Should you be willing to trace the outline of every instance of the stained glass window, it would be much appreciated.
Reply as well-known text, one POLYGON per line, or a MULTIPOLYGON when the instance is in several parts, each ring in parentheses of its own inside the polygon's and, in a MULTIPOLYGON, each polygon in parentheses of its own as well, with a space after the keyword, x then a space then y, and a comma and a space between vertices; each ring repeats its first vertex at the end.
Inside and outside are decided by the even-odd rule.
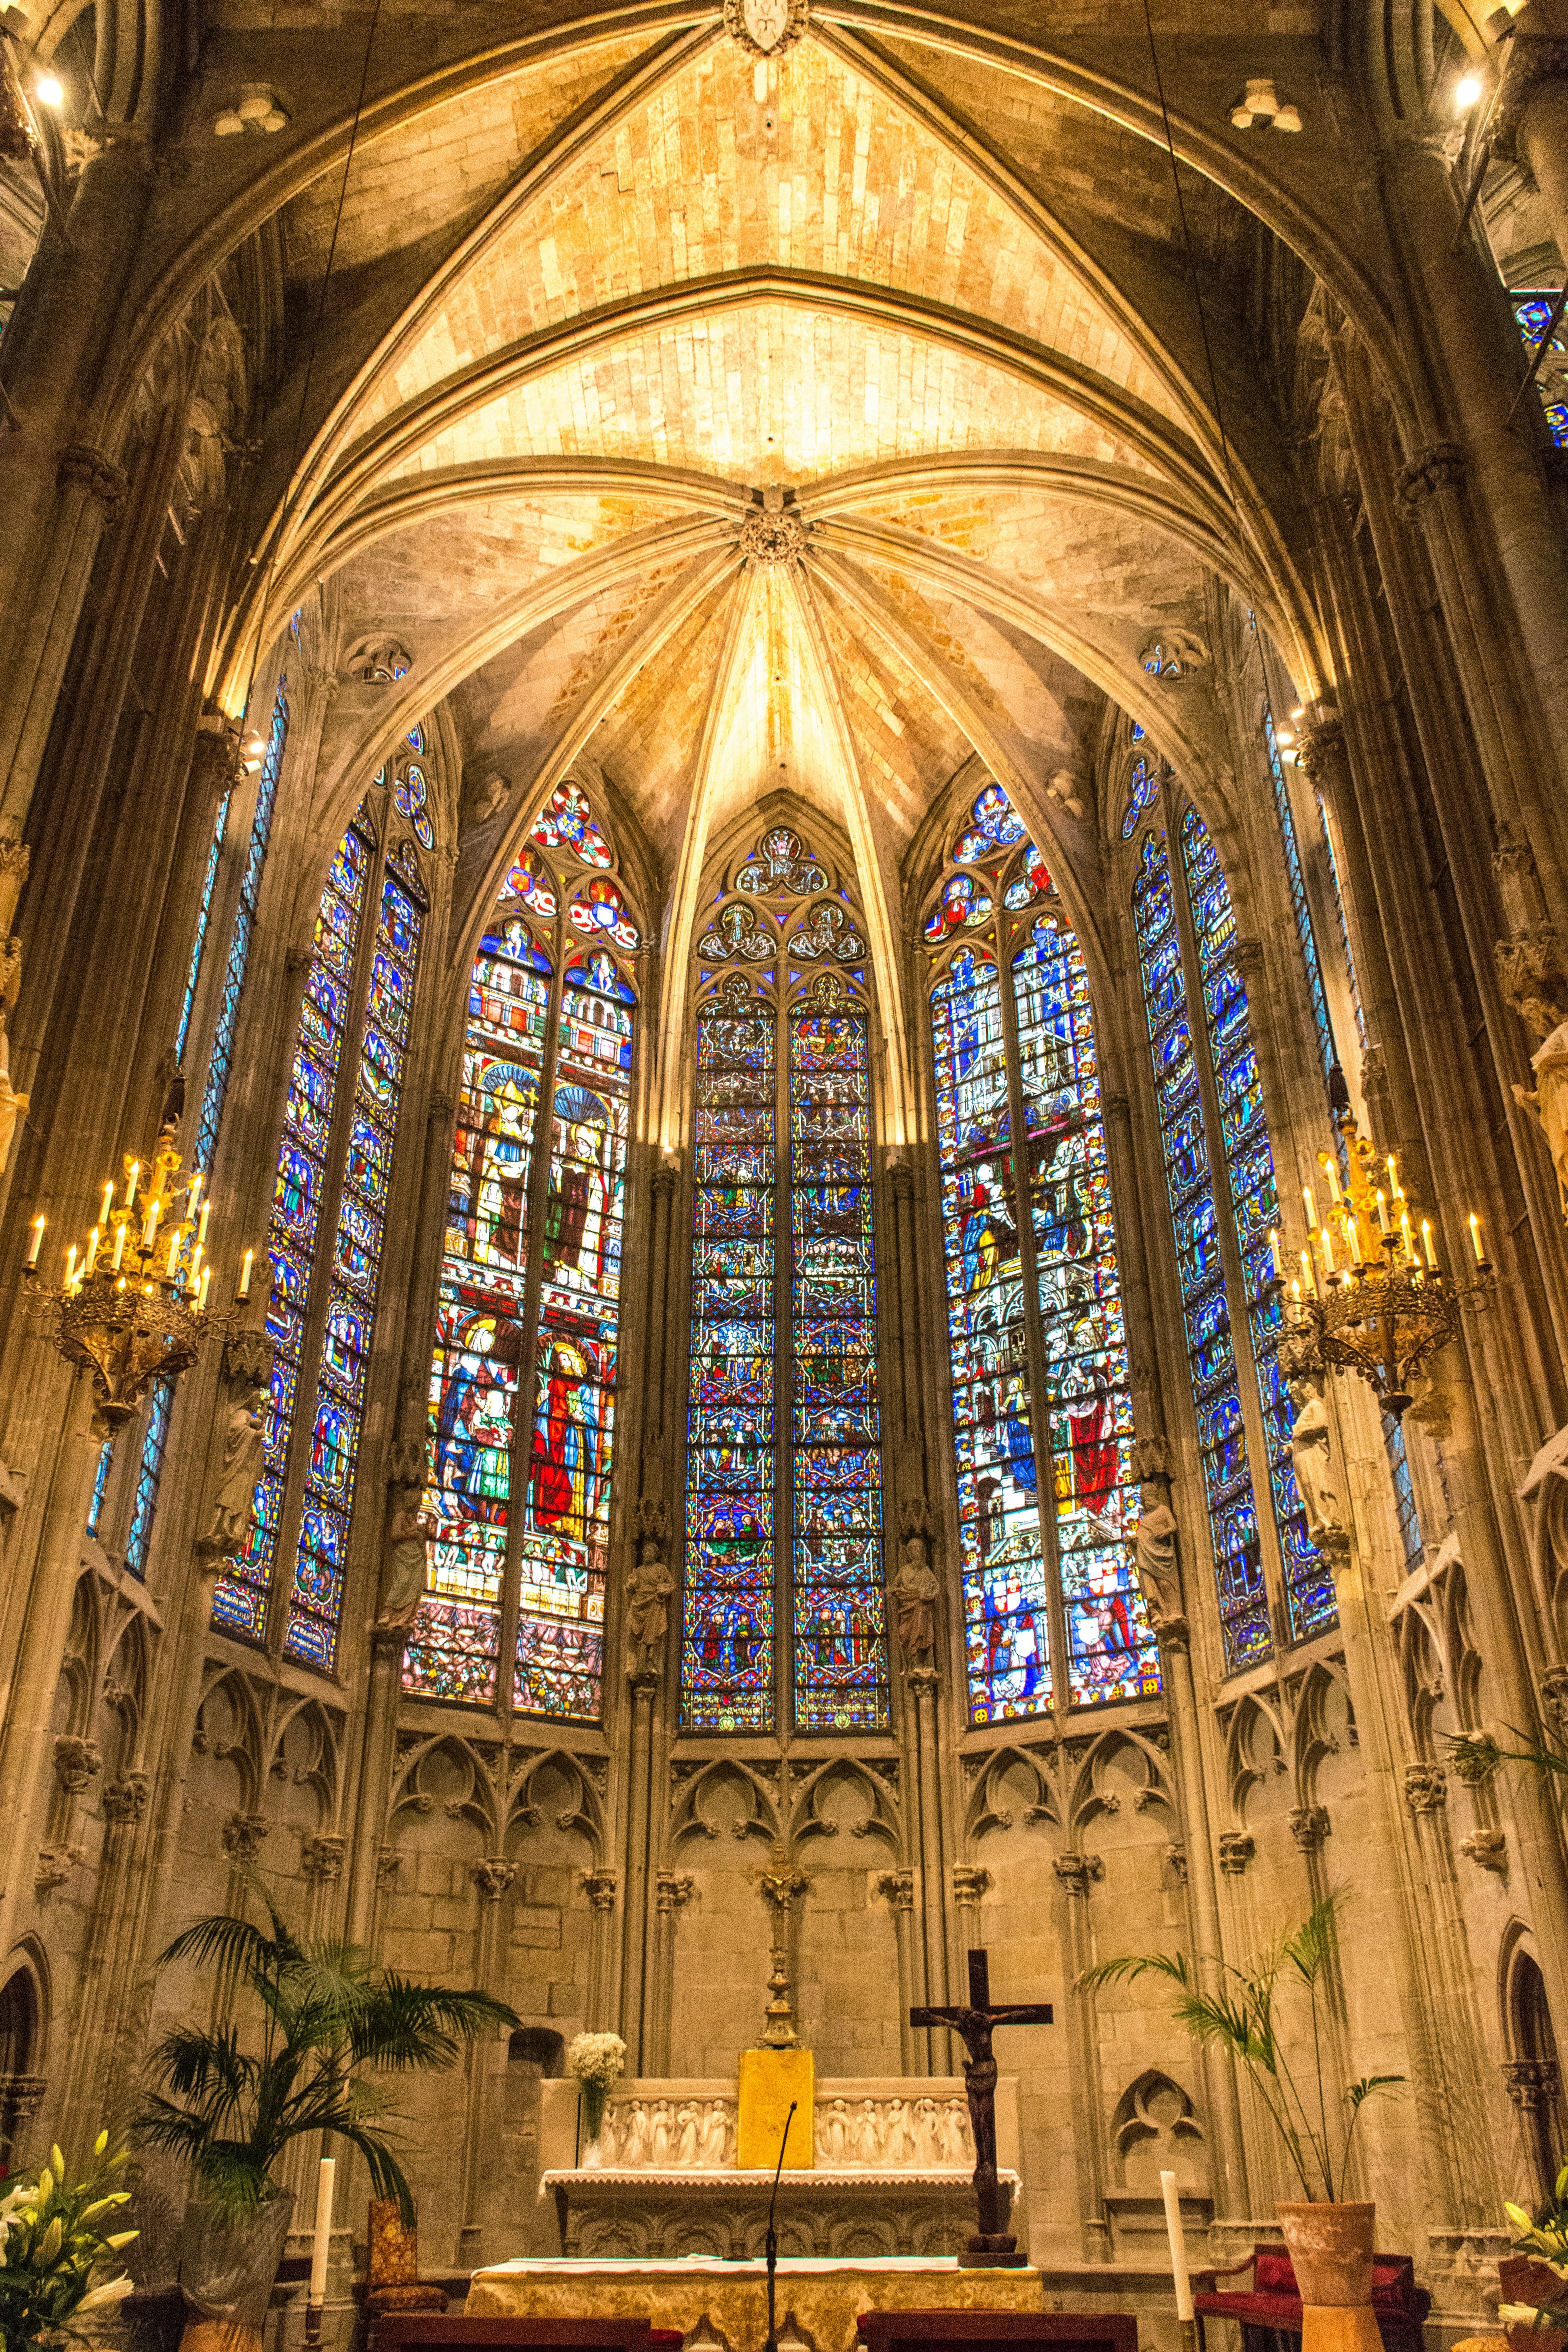
POLYGON ((144 1579, 162 1466, 166 1447, 174 1392, 171 1381, 158 1381, 152 1389, 131 1523, 126 1540, 126 1565, 135 1576, 144 1579))
POLYGON ((404 1082, 424 913, 424 904, 390 861, 383 879, 357 1070, 345 1115, 350 1122, 333 1244, 326 1272, 326 1310, 285 1645, 286 1654, 329 1671, 334 1663, 370 1346, 373 1335, 388 1188, 404 1082))
POLYGON ((1383 1437, 1394 1490, 1395 1510, 1407 1573, 1419 1566, 1424 1557, 1424 1541, 1403 1430, 1400 1423, 1390 1414, 1382 1414, 1383 1437))
POLYGON ((689 1728, 766 1729, 772 1724, 775 1503, 776 1015, 739 975, 730 975, 698 1015, 693 1257, 682 1659, 683 1718, 689 1728))
POLYGON ((97 1537, 112 1455, 112 1443, 106 1440, 100 1449, 86 1526, 89 1537, 97 1537))
MULTIPOLYGON (((1131 839, 1141 818, 1152 805, 1158 792, 1161 780, 1161 768, 1157 760, 1147 754, 1141 754, 1133 760, 1130 776, 1129 795, 1121 826, 1121 839, 1131 839)), ((1143 730, 1136 730, 1135 740, 1143 730)))
MULTIPOLYGON (((1536 371, 1536 384, 1554 442, 1559 446, 1568 446, 1568 325, 1560 320, 1536 371)), ((1513 289, 1510 299, 1519 330, 1529 352, 1532 356, 1548 327, 1558 300, 1558 289, 1513 289)))
POLYGON ((232 795, 225 793, 217 809, 205 871, 197 919, 174 1047, 176 1059, 183 1062, 197 990, 223 840, 232 795))
POLYGON ((236 1030, 266 857, 289 719, 286 677, 280 677, 277 687, 226 970, 224 991, 204 1089, 199 1122, 191 1165, 210 1176, 232 1061, 236 1030))
POLYGON ((697 950, 705 983, 697 1016, 692 1316, 681 1664, 683 1723, 690 1729, 771 1728, 780 1663, 788 1663, 794 1725, 802 1730, 885 1729, 889 1717, 871 1157, 872 1090, 869 1016, 857 973, 836 971, 867 955, 858 919, 824 863, 794 831, 776 827, 736 869, 730 888, 773 903, 771 911, 727 896, 697 950), (792 925, 785 971, 757 973, 754 941, 777 942, 773 922, 792 925), (723 959, 740 965, 710 982, 703 967, 723 959), (775 1628, 783 1623, 788 1661, 780 1661, 775 1628))
MULTIPOLYGON (((996 786, 989 786, 955 843, 970 855, 989 817, 1000 912, 988 906, 984 935, 947 949, 942 925, 927 922, 926 936, 942 965, 931 1003, 970 1717, 980 1724, 1039 1714, 1048 1706, 1059 1675, 1070 1706, 1158 1695, 1157 1655, 1131 1563, 1137 1507, 1131 1486, 1127 1359, 1093 1022, 1081 950, 1058 908, 1014 916, 1054 894, 1037 845, 1027 843, 1016 865, 1002 863, 1025 831, 996 786), (1019 1206, 1016 1138, 1027 1172, 1027 1213, 1019 1206)), ((952 885, 938 884, 938 910, 952 885)))
POLYGON ((1271 714, 1266 711, 1264 722, 1269 770, 1296 929, 1303 963, 1320 1059, 1326 1080, 1340 1066, 1316 940, 1308 901, 1295 824, 1271 714))
MULTIPOLYGON (((427 849, 433 845, 434 836, 428 806, 428 785, 424 771, 416 762, 406 762, 398 772, 394 787, 394 803, 399 814, 408 820, 418 841, 427 849)), ((423 740, 414 748, 423 750, 423 740)))
POLYGON ((635 951, 641 935, 611 869, 614 854, 580 786, 561 785, 533 825, 531 848, 514 864, 472 970, 429 1406, 429 1481, 423 1509, 434 1528, 429 1583, 405 1654, 404 1685, 416 1694, 584 1721, 600 1715, 604 1606, 614 1450, 625 1181, 637 993, 615 950, 635 951), (509 1542, 517 1572, 508 1590, 509 1542))

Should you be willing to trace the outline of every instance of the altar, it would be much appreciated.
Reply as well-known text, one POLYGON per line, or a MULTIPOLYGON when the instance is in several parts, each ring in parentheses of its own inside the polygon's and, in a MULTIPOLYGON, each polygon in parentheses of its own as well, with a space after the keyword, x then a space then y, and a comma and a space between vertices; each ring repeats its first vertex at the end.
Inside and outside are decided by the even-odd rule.
MULTIPOLYGON (((520 2259, 474 2273, 465 2315, 473 2317, 647 2317, 654 2327, 682 2331, 687 2352, 763 2352, 767 2332, 765 2266, 761 2261, 736 2262, 692 2255, 681 2261, 520 2259)), ((779 2352, 855 2352, 857 2315, 865 2309, 1037 2312, 1045 2308, 1040 2275, 1036 2270, 963 2270, 953 2257, 818 2258, 781 2256, 776 2275, 779 2352)))
MULTIPOLYGON (((541 2195, 554 2197, 563 2254, 591 2260, 655 2260, 696 2252, 729 2264, 761 2252, 773 2174, 736 2166, 737 2083, 733 2080, 631 2080, 617 2084, 597 2142, 581 2147, 577 2084, 567 2078, 541 2084, 541 2195)), ((973 2146, 963 2079, 900 2077, 823 2079, 813 2095, 815 2165, 784 2171, 776 2209, 780 2252, 799 2258, 951 2257, 963 2250, 974 2227, 973 2146)), ((1024 2242, 1016 2078, 1002 2077, 996 2090, 998 2175, 1016 2198, 1015 2227, 1024 2242)))

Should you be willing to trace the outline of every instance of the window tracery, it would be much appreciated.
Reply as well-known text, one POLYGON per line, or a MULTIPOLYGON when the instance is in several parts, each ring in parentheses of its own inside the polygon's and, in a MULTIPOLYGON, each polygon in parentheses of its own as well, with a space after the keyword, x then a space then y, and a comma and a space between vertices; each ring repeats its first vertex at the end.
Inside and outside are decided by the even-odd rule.
POLYGON ((1111 1202, 1092 1013, 1082 954, 1035 844, 997 785, 983 791, 952 844, 973 871, 939 879, 924 932, 937 973, 931 993, 971 1721, 983 1724, 1045 1712, 1061 1681, 1073 1706, 1159 1693, 1156 1649, 1132 1567, 1131 1422, 1114 1212, 1111 1202), (968 935, 952 944, 941 918, 957 882, 970 881, 968 935), (1022 1139, 1027 1187, 1021 1200, 1015 1138, 1022 1139))
POLYGON ((612 1479, 624 1190, 637 993, 624 961, 641 943, 608 841, 581 786, 568 780, 550 796, 510 873, 472 968, 430 1391, 428 1480, 423 1509, 434 1527, 428 1585, 405 1653, 404 1685, 411 1694, 579 1720, 596 1720, 601 1706, 602 1630, 612 1479))
POLYGON ((693 1276, 681 1660, 682 1722, 692 1730, 770 1730, 783 1704, 800 1730, 885 1729, 889 1698, 882 1574, 880 1437, 871 1162, 872 1085, 869 1018, 858 918, 826 866, 790 828, 773 828, 734 872, 732 889, 765 902, 760 910, 728 897, 699 946, 694 1133, 693 1276), (773 969, 759 971, 758 939, 777 949, 773 969), (731 970, 704 971, 723 950, 731 970))
POLYGON ((327 1673, 334 1667, 389 1190, 427 899, 412 843, 386 841, 385 822, 406 814, 380 792, 386 771, 376 779, 380 815, 367 795, 338 845, 321 894, 295 1044, 268 1229, 269 1292, 266 1324, 274 1351, 261 1470, 247 1545, 216 1586, 213 1622, 224 1631, 258 1643, 267 1640, 276 1594, 282 1603, 284 1654, 327 1673), (279 1559, 291 1558, 287 1585, 278 1596, 279 1559))

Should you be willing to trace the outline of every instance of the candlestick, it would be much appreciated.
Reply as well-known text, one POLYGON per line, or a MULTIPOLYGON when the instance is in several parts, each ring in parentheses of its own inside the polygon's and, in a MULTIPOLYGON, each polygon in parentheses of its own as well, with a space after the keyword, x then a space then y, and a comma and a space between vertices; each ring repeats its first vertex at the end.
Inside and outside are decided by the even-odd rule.
POLYGON ((1269 1244, 1272 1272, 1275 1278, 1279 1280, 1283 1276, 1283 1266, 1278 1230, 1271 1230, 1269 1235, 1269 1244))
POLYGON ((1389 1228, 1386 1213, 1385 1195, 1380 1187, 1375 1192, 1377 1222, 1381 1232, 1385 1238, 1389 1235, 1389 1228))
POLYGON ((34 1222, 30 1246, 26 1263, 29 1268, 37 1268, 47 1220, 40 1214, 34 1222))
POLYGON ((1309 1233, 1315 1231, 1318 1225, 1318 1221, 1313 1192, 1310 1185, 1303 1185, 1303 1196, 1305 1204, 1307 1223, 1309 1233))
POLYGON ((128 1211, 133 1207, 135 1193, 140 1172, 140 1161, 132 1161, 128 1171, 128 1186, 126 1206, 128 1211))
POLYGON ((167 1266, 167 1276, 172 1279, 175 1276, 181 1246, 181 1234, 177 1227, 172 1232, 167 1266))
POLYGON ((1178 2319, 1184 2323, 1193 2321, 1194 2314, 1176 2178, 1174 2171, 1162 2171, 1160 2175, 1178 2319))
POLYGON ((1330 1188, 1332 1202, 1338 1208, 1342 1202, 1342 1194, 1337 1168, 1331 1154, 1320 1154, 1320 1163, 1323 1167, 1330 1188))
POLYGON ((1400 1235, 1401 1244, 1406 1262, 1412 1265, 1418 1263, 1412 1235, 1407 1210, 1402 1208, 1400 1222, 1400 1235))
POLYGON ((1423 1220, 1421 1228, 1423 1244, 1427 1268, 1436 1271, 1436 1264, 1431 1235, 1430 1221, 1423 1220))
POLYGON ((1485 1257, 1480 1231, 1480 1222, 1476 1213, 1471 1213, 1468 1219, 1474 1254, 1478 1265, 1485 1265, 1485 1257))
POLYGON ((205 1310, 208 1287, 210 1283, 212 1269, 209 1265, 202 1269, 198 1296, 196 1303, 198 1310, 205 1310))
POLYGON ((1336 1270, 1334 1265, 1331 1234, 1327 1224, 1321 1227, 1320 1237, 1323 1264, 1323 1271, 1326 1276, 1333 1276, 1336 1270))
POLYGON ((1358 1221, 1353 1215, 1347 1213, 1346 1222, 1346 1231, 1353 1261, 1358 1267, 1363 1263, 1358 1221))
POLYGON ((85 1270, 89 1276, 95 1267, 100 1244, 100 1229, 96 1224, 89 1232, 85 1270))
POLYGON ((197 1238, 198 1246, 204 1245, 211 1207, 210 1200, 203 1202, 199 1213, 197 1238))
POLYGON ((1303 1296, 1310 1291, 1316 1295, 1318 1287, 1312 1259, 1309 1249, 1303 1248, 1300 1254, 1302 1271, 1302 1288, 1303 1296))
POLYGON ((106 1181, 104 1188, 104 1198, 100 1221, 100 1224, 107 1224, 112 1202, 114 1187, 111 1181, 106 1181))
POLYGON ((242 1302, 247 1299, 249 1288, 254 1254, 253 1250, 247 1250, 244 1256, 240 1279, 237 1292, 237 1300, 242 1302))
POLYGON ((129 1221, 128 1216, 121 1216, 116 1225, 115 1240, 111 1261, 111 1270, 117 1274, 121 1272, 127 1224, 129 1221))
POLYGON ((161 1206, 160 1201, 155 1194, 151 1200, 142 1229, 142 1246, 143 1251, 150 1251, 153 1245, 161 1206))
POLYGON ((333 2196, 335 2159, 324 2157, 320 2162, 312 2252, 307 2301, 318 2306, 324 2302, 333 2196))
POLYGON ((68 1294, 72 1286, 74 1278, 75 1261, 77 1255, 76 1245, 72 1244, 68 1249, 66 1264, 65 1287, 68 1294))

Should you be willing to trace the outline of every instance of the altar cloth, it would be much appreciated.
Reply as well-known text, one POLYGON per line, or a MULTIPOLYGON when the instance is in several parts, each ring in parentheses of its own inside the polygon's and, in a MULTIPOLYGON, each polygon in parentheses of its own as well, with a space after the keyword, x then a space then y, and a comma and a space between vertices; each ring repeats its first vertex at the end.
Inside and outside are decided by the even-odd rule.
MULTIPOLYGON (((469 2316, 554 2317, 647 2317, 654 2327, 679 2328, 689 2341, 700 2329, 739 2352, 763 2352, 767 2328, 764 2263, 692 2256, 671 2260, 522 2258, 474 2272, 466 2309, 469 2316)), ((865 2309, 935 2309, 1034 2312, 1045 2309, 1040 2273, 1035 2270, 963 2270, 952 2256, 831 2257, 784 2257, 778 2263, 776 2305, 781 2335, 790 2319, 824 2352, 855 2352, 857 2315, 865 2309)))

